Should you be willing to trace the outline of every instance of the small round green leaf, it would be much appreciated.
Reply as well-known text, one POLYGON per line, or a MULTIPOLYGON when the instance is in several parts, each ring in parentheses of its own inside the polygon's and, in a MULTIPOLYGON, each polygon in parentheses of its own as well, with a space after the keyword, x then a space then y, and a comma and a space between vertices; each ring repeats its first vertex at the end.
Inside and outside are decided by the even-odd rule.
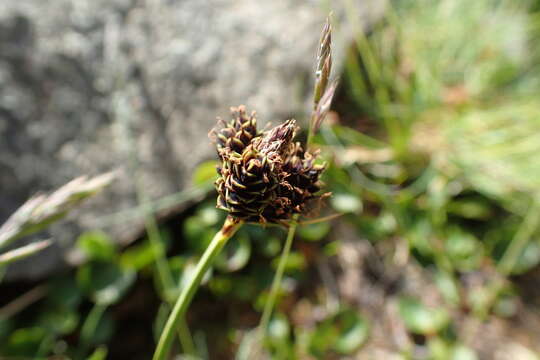
POLYGON ((38 320, 38 324, 49 332, 55 334, 63 335, 68 334, 75 330, 79 322, 79 318, 78 314, 74 311, 67 311, 63 308, 56 308, 54 309, 48 309, 44 312, 42 312, 38 320))
POLYGON ((148 266, 154 262, 156 257, 156 252, 150 242, 146 242, 141 244, 133 246, 125 250, 121 255, 119 261, 122 267, 129 268, 135 270, 140 270, 148 266))
POLYGON ((459 290, 457 286, 455 281, 449 273, 442 270, 438 270, 434 276, 435 283, 443 296, 446 302, 453 305, 458 305, 460 300, 459 290))
POLYGON ((445 249, 447 254, 455 268, 463 272, 474 270, 479 266, 483 256, 483 247, 482 245, 475 236, 458 228, 451 228, 449 231, 445 244, 445 249))
POLYGON ((472 349, 461 344, 456 344, 452 349, 450 355, 449 360, 478 360, 478 358, 476 354, 472 349))
POLYGON ((517 275, 522 274, 530 270, 536 266, 540 263, 540 244, 536 241, 530 241, 524 248, 514 265, 511 272, 512 274, 517 275))
POLYGON ((435 334, 447 326, 450 320, 449 315, 445 309, 439 308, 437 309, 429 308, 425 306, 417 300, 412 298, 402 298, 399 302, 399 311, 401 316, 404 321, 405 325, 411 332, 419 334, 435 334))
POLYGON ((345 308, 321 322, 309 337, 308 348, 311 354, 318 357, 326 357, 328 352, 333 352, 345 355, 352 354, 367 340, 369 333, 369 324, 358 312, 352 309, 345 308))
POLYGON ((318 241, 323 239, 329 232, 331 228, 330 224, 327 222, 321 222, 312 224, 299 226, 296 230, 302 239, 310 241, 318 241))
POLYGON ((107 347, 103 346, 99 346, 87 359, 88 360, 105 360, 108 352, 107 347))
POLYGON ((183 231, 186 242, 190 249, 194 251, 202 253, 206 248, 214 236, 216 231, 212 228, 208 227, 201 217, 197 216, 191 216, 184 221, 183 231))
POLYGON ((353 194, 347 193, 337 193, 332 196, 330 201, 333 208, 337 211, 343 213, 352 213, 359 214, 362 210, 362 203, 361 199, 357 196, 353 194))
POLYGON ((29 327, 27 328, 19 328, 12 333, 8 339, 7 343, 3 349, 2 355, 6 356, 10 356, 33 357, 38 350, 40 345, 47 335, 46 330, 40 327, 29 327))
POLYGON ((288 321, 286 317, 280 313, 276 313, 272 318, 268 326, 268 332, 269 340, 273 343, 285 343, 290 335, 290 326, 288 321))
POLYGON ((50 282, 48 296, 48 302, 54 306, 61 307, 65 309, 75 309, 79 305, 82 300, 83 295, 74 276, 64 276, 56 278, 50 282))
POLYGON ((224 249, 218 256, 216 260, 215 265, 219 270, 229 272, 237 271, 244 267, 248 263, 251 253, 251 243, 249 237, 245 234, 237 234, 233 240, 228 242, 224 249))
POLYGON ((81 234, 77 240, 77 247, 89 258, 95 260, 100 260, 107 261, 113 259, 115 255, 115 247, 112 241, 109 236, 104 233, 100 231, 91 231, 81 234))
POLYGON ((341 323, 341 334, 335 345, 335 349, 338 353, 345 354, 351 354, 363 344, 367 338, 369 331, 368 323, 356 313, 351 311, 349 311, 340 315, 339 320, 341 323))
POLYGON ((133 283, 137 274, 131 270, 123 269, 114 263, 96 262, 91 262, 80 268, 77 274, 77 279, 82 289, 89 294, 96 304, 109 305, 118 301, 127 291, 133 283))

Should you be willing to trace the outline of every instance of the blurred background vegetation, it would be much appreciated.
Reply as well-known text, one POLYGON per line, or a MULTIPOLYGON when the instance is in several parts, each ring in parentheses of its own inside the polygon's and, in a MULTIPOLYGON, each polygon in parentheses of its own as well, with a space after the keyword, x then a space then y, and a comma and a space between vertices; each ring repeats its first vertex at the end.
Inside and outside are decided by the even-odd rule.
MULTIPOLYGON (((252 359, 251 348, 260 348, 257 357, 277 359, 408 359, 458 360, 491 359, 525 360, 539 359, 540 349, 540 140, 540 3, 527 1, 481 0, 403 0, 391 2, 380 19, 365 33, 353 1, 348 1, 345 19, 334 20, 334 27, 350 26, 356 34, 343 59, 340 83, 331 112, 315 140, 329 166, 324 179, 332 195, 320 211, 305 218, 298 229, 270 330, 263 344, 254 344, 251 332, 257 325, 287 232, 277 227, 244 226, 227 246, 190 308, 185 326, 180 327, 176 350, 203 359, 252 359), (336 214, 341 217, 315 222, 311 220, 336 214)), ((107 359, 148 359, 182 283, 223 221, 225 213, 215 209, 215 160, 199 163, 188 189, 146 205, 146 231, 129 245, 118 244, 111 235, 97 229, 81 234, 75 243, 83 262, 44 280, 4 282, 0 284, 0 354, 2 358, 107 359), (183 211, 160 217, 159 210, 181 205, 183 211)), ((113 221, 134 215, 129 208, 108 220, 113 221)))

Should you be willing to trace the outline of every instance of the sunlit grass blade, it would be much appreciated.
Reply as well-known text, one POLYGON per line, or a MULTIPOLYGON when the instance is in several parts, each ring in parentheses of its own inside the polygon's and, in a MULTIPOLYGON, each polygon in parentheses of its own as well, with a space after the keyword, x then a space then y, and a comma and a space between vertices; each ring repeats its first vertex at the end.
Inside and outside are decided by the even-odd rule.
POLYGON ((38 242, 37 242, 26 245, 2 254, 0 254, 0 267, 11 263, 25 258, 35 254, 41 251, 51 245, 51 240, 43 240, 38 242))

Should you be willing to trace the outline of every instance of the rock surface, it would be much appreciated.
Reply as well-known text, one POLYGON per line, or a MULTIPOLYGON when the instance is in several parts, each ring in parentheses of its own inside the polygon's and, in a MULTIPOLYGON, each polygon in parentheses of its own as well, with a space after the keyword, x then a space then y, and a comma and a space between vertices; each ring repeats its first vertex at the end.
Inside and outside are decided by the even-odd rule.
MULTIPOLYGON (((144 196, 153 199, 177 192, 189 186, 191 173, 199 162, 214 155, 205 134, 215 123, 215 116, 227 117, 229 106, 244 104, 250 109, 257 109, 261 121, 280 121, 293 116, 299 119, 308 107, 315 50, 326 12, 318 2, 287 0, 266 1, 200 0, 167 1, 161 0, 20 0, 0 2, 0 224, 28 198, 39 190, 50 191, 80 175, 92 175, 120 168, 120 179, 70 219, 52 227, 46 235, 55 239, 57 245, 44 254, 11 269, 10 278, 40 277, 62 266, 65 251, 81 231, 102 226, 95 219, 138 205, 137 187, 144 190, 144 196)), ((141 226, 140 221, 108 224, 106 230, 120 241, 129 238, 141 226)), ((372 20, 381 13, 381 1, 358 1, 357 18, 372 20)), ((336 32, 337 65, 350 30, 340 24, 340 31, 336 32)), ((334 20, 339 22, 344 9, 334 8, 334 20)))

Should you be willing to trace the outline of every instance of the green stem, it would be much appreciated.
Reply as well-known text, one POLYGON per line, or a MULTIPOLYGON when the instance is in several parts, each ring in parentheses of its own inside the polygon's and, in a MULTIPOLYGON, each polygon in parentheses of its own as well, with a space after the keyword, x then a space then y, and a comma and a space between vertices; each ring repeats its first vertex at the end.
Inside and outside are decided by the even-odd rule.
MULTIPOLYGON (((149 241, 155 255, 155 262, 159 281, 163 291, 164 297, 171 306, 175 303, 171 293, 176 290, 176 286, 166 259, 165 254, 164 244, 161 237, 156 220, 152 212, 148 211, 148 216, 146 220, 146 227, 149 241)), ((179 321, 178 332, 178 337, 184 353, 191 355, 196 355, 195 349, 189 328, 185 319, 183 319, 179 321)))
POLYGON ((225 222, 222 228, 214 237, 199 261, 193 274, 186 285, 182 290, 180 295, 169 317, 161 335, 152 360, 164 360, 168 353, 173 340, 174 332, 178 327, 180 322, 184 317, 188 307, 204 276, 215 258, 227 242, 241 226, 242 222, 238 219, 228 217, 225 222))
POLYGON ((259 327, 260 331, 261 339, 265 337, 271 314, 275 304, 280 285, 282 281, 286 263, 289 256, 297 225, 298 216, 296 213, 292 218, 287 237, 278 265, 273 281, 269 295, 264 308, 259 327))
POLYGON ((96 330, 101 319, 108 306, 100 304, 95 304, 89 313, 83 325, 82 324, 80 339, 81 337, 81 348, 86 349, 90 346, 92 338, 96 330))
POLYGON ((517 232, 511 242, 501 259, 498 265, 498 268, 500 272, 507 275, 511 273, 514 267, 530 239, 538 227, 540 218, 540 201, 534 197, 530 208, 517 232))
MULTIPOLYGON (((532 236, 538 227, 540 218, 540 202, 537 198, 533 198, 528 212, 525 216, 522 222, 512 240, 502 257, 497 266, 497 269, 502 275, 510 276, 523 251, 528 244, 532 236)), ((505 282, 502 278, 496 277, 489 287, 488 298, 486 305, 481 308, 475 315, 480 319, 486 319, 493 305, 500 293, 504 288, 505 282)), ((475 327, 466 338, 473 338, 478 329, 475 327)))
POLYGON ((149 242, 154 255, 154 259, 158 276, 163 292, 164 297, 167 301, 172 303, 172 298, 171 293, 175 290, 176 286, 166 259, 165 247, 155 218, 149 210, 146 222, 146 229, 149 242))
POLYGON ((182 317, 178 324, 178 336, 184 353, 193 356, 197 354, 195 345, 188 325, 186 321, 185 317, 182 317))

